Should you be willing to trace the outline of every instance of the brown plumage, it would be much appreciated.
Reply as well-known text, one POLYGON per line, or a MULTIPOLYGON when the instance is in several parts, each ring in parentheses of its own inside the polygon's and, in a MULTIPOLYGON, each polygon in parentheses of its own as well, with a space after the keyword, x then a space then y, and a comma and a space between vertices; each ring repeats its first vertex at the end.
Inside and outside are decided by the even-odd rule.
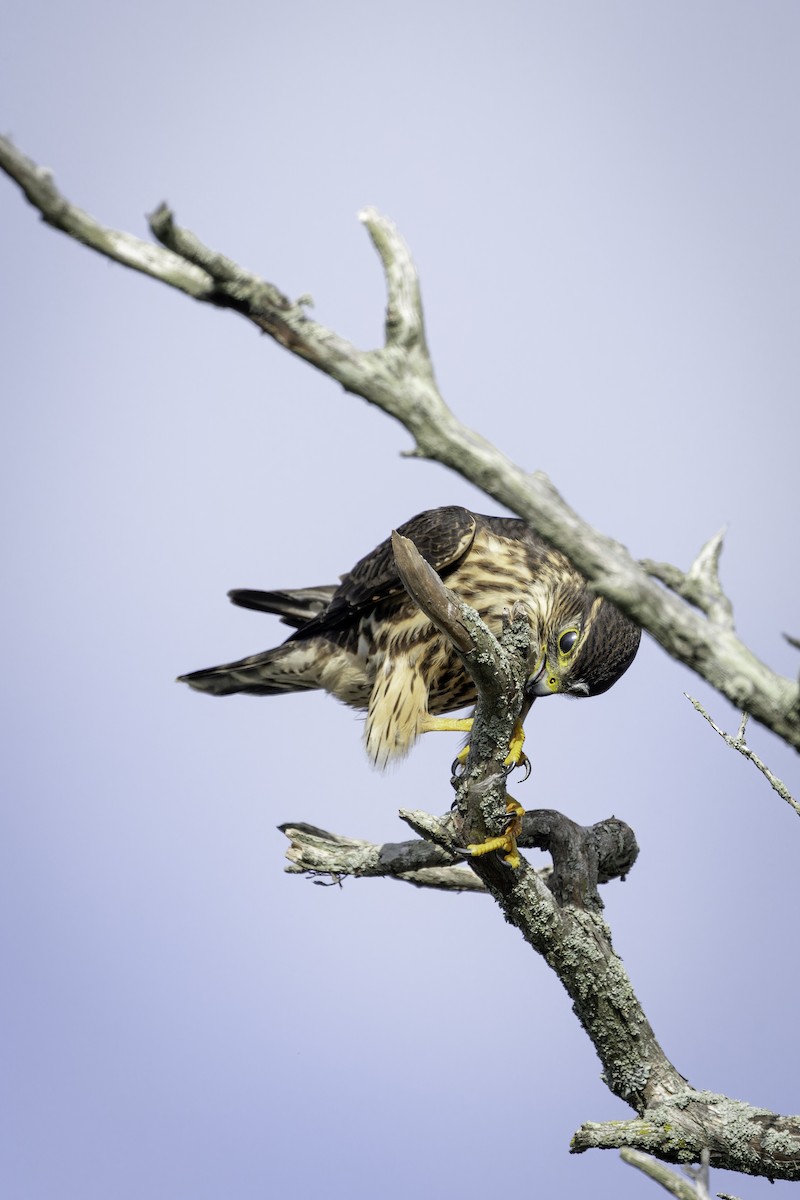
MULTIPOLYGON (((365 744, 370 759, 380 767, 405 754, 422 731, 437 727, 436 717, 475 702, 474 685, 451 646, 403 590, 388 539, 357 563, 338 585, 274 592, 239 590, 228 593, 235 604, 277 614, 296 630, 283 645, 248 658, 179 677, 192 687, 218 696, 238 692, 265 695, 321 688, 356 709, 366 710, 365 744)), ((638 649, 641 631, 609 602, 591 592, 585 580, 561 553, 550 547, 519 519, 478 515, 456 505, 424 512, 399 527, 459 598, 475 608, 494 633, 500 631, 504 611, 517 602, 526 608, 532 631, 528 686, 529 698, 556 693, 590 697, 606 691, 628 668, 638 649)))

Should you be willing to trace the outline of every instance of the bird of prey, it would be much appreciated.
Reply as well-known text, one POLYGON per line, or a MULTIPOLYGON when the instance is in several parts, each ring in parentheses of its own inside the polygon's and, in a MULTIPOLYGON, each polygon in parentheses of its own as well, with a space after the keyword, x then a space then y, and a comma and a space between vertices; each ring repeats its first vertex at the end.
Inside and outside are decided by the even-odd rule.
MULTIPOLYGON (((244 659, 180 676, 190 687, 219 696, 239 692, 264 695, 322 688, 353 708, 366 711, 365 744, 370 760, 380 768, 406 754, 420 733, 437 729, 470 729, 471 721, 442 716, 476 701, 475 686, 454 649, 405 591, 394 561, 390 538, 385 540, 342 577, 340 584, 285 591, 234 590, 228 594, 236 605, 277 614, 296 631, 280 646, 244 659)), ((398 528, 461 600, 472 606, 496 635, 501 632, 503 616, 516 602, 525 608, 531 628, 525 712, 535 698, 555 694, 583 697, 600 695, 613 685, 630 666, 640 642, 640 629, 608 601, 594 593, 564 555, 553 549, 520 519, 476 514, 462 507, 448 506, 423 512, 398 528)))

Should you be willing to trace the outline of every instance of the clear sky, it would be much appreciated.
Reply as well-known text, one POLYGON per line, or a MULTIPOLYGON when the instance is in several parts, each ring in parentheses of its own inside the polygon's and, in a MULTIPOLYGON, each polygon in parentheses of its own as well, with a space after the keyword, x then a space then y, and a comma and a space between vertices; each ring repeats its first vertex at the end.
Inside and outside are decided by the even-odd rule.
MULTIPOLYGON (((266 1197, 482 1197, 508 1185, 529 1195, 641 1197, 655 1188, 611 1154, 568 1156, 569 1136, 585 1120, 625 1119, 559 984, 485 899, 425 893, 384 880, 324 888, 285 873, 279 822, 297 818, 372 840, 402 840, 399 806, 446 809, 454 736, 430 737, 391 775, 374 774, 360 749, 360 719, 325 696, 215 701, 173 684, 176 674, 266 648, 283 637, 276 620, 230 607, 226 589, 330 583, 406 517, 442 502, 497 508, 443 468, 400 457, 410 442, 403 430, 230 315, 212 310, 109 263, 42 225, 11 183, 0 178, 1 421, 3 522, 2 722, 0 1193, 14 1200, 254 1200, 266 1197)), ((643 556, 688 565, 705 539, 728 524, 722 571, 742 636, 767 663, 790 676, 799 665, 781 632, 800 634, 797 549, 800 10, 794 2, 650 2, 325 4, 29 3, 6 16, 0 48, 0 124, 76 201, 106 223, 145 235, 144 215, 165 198, 202 239, 296 295, 312 293, 317 317, 365 348, 381 341, 384 293, 379 264, 355 213, 372 203, 395 218, 418 260, 437 379, 451 408, 530 470, 543 468, 581 515, 643 556)), ((663 1046, 690 1082, 787 1113, 800 1110, 796 1020, 798 819, 749 764, 724 746, 683 697, 690 690, 732 731, 738 714, 647 640, 631 672, 603 698, 537 705, 528 726, 534 773, 518 797, 589 823, 615 812, 635 826, 642 855, 628 882, 604 889, 614 939, 663 1046)), ((751 744, 797 794, 797 756, 754 726, 751 744)), ((713 1189, 776 1200, 789 1188, 715 1174, 713 1189)))

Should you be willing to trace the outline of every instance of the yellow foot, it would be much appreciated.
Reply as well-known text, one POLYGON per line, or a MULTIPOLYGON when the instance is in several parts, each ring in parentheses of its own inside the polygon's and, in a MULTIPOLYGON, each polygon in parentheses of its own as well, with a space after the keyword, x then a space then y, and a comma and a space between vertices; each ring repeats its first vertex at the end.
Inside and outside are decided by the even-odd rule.
MULTIPOLYGON (((515 722, 510 741, 508 754, 504 760, 504 765, 510 770, 520 766, 525 768, 525 780, 529 776, 531 769, 530 761, 524 753, 522 748, 525 740, 524 730, 520 722, 515 722)), ((470 744, 468 742, 457 755, 453 765, 454 772, 457 765, 464 767, 469 754, 470 744)), ((470 730, 473 719, 468 719, 470 730)), ((432 721, 437 718, 427 718, 432 721)), ((438 725, 434 728, 444 728, 438 725)))
POLYGON ((467 742, 457 755, 452 765, 453 774, 456 774, 456 768, 464 766, 468 757, 471 743, 467 742))
POLYGON ((509 752, 503 763, 510 768, 521 766, 525 769, 525 780, 530 775, 531 769, 530 761, 523 751, 523 745, 526 738, 522 724, 517 720, 514 727, 509 745, 509 752))
POLYGON ((467 845, 467 850, 474 856, 480 856, 493 852, 503 852, 505 862, 513 868, 519 868, 521 860, 516 841, 522 829, 522 818, 526 810, 512 798, 508 796, 506 810, 509 815, 504 833, 498 837, 490 838, 481 843, 467 845))

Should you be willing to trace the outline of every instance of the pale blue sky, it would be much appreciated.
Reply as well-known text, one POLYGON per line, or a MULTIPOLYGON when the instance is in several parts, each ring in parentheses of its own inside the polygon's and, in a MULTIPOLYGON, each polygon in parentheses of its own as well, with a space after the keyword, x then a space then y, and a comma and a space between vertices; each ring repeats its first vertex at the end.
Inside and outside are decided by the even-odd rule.
MULTIPOLYGON (((0 895, 2 1093, 0 1192, 15 1200, 253 1200, 265 1197, 481 1197, 505 1183, 540 1195, 642 1197, 654 1188, 611 1155, 569 1157, 569 1138, 580 1122, 630 1115, 599 1083, 599 1064, 558 983, 484 899, 428 894, 379 880, 326 889, 284 874, 279 821, 302 818, 353 836, 402 839, 401 805, 449 806, 448 768, 458 740, 429 738, 390 776, 373 774, 361 751, 359 718, 324 696, 212 701, 173 684, 175 674, 265 648, 282 638, 278 622, 228 606, 226 589, 331 582, 402 520, 437 503, 497 508, 442 468, 402 458, 404 431, 228 314, 213 311, 110 264, 42 225, 8 180, 0 180, 4 611, 0 895), (508 1049, 493 1063, 485 1051, 498 1038, 508 1049)), ((800 12, 794 3, 570 3, 273 5, 32 3, 6 17, 0 54, 1 125, 81 205, 107 223, 145 235, 144 215, 165 198, 201 238, 294 294, 312 293, 318 318, 364 347, 381 340, 384 294, 379 264, 355 213, 373 203, 396 219, 419 264, 438 383, 453 409, 529 469, 543 468, 582 515, 640 555, 688 565, 704 540, 728 523, 722 570, 742 636, 769 665, 793 675, 798 659, 780 633, 799 633, 797 540, 800 12)), ((692 1083, 786 1112, 800 1109, 795 1021, 798 818, 695 714, 682 692, 691 690, 732 730, 738 715, 648 641, 620 686, 594 701, 537 705, 528 727, 535 774, 518 796, 590 823, 614 812, 634 825, 643 853, 627 884, 604 889, 615 940, 663 1046, 692 1083)), ((798 792, 796 755, 754 727, 750 742, 798 792)), ((778 1200, 788 1186, 715 1175, 713 1189, 778 1200)))

